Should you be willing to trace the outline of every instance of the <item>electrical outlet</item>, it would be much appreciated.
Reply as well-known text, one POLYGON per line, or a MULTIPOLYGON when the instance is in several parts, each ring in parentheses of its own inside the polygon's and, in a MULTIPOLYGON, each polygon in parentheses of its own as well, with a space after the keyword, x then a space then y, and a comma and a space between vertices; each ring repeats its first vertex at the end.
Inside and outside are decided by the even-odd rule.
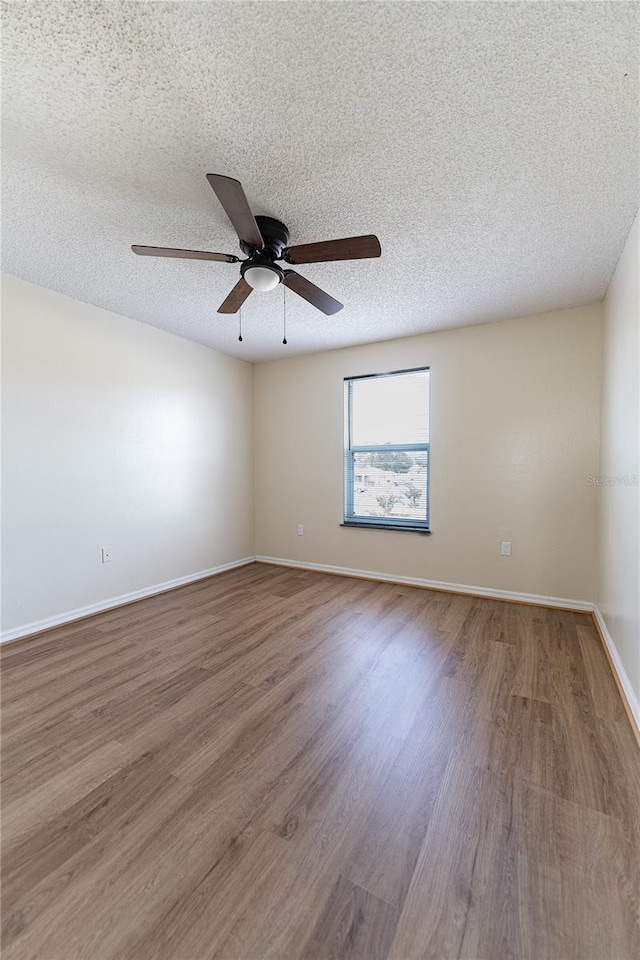
POLYGON ((511 557, 511 541, 501 541, 501 556, 506 557, 511 557))
POLYGON ((113 561, 113 553, 112 548, 102 547, 101 550, 101 563, 107 563, 113 561))
POLYGON ((297 535, 299 536, 303 536, 304 534, 304 525, 302 524, 298 524, 297 527, 297 535))

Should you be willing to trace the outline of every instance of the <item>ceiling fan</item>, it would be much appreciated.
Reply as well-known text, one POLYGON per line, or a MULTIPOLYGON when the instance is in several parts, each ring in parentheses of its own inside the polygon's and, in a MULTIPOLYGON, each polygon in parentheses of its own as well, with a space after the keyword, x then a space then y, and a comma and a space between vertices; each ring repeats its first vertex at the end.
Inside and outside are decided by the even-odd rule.
POLYGON ((241 249, 246 255, 246 260, 230 254, 157 247, 132 245, 132 251, 138 255, 207 260, 240 264, 240 279, 218 309, 218 313, 231 314, 236 313, 253 290, 267 291, 282 283, 328 316, 337 312, 344 306, 294 270, 280 267, 275 261, 281 260, 292 265, 320 262, 380 257, 381 253, 380 243, 375 234, 289 246, 289 230, 282 222, 267 216, 254 217, 241 183, 233 178, 217 174, 208 174, 207 178, 238 235, 241 249))

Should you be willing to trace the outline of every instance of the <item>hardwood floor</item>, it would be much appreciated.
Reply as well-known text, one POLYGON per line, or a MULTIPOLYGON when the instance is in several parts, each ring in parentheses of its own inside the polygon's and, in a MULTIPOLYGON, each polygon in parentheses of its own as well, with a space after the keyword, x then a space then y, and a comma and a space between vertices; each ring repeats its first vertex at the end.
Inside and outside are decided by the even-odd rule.
POLYGON ((6 646, 2 651, 3 960, 175 960, 297 958, 524 960, 630 960, 639 956, 640 755, 590 616, 256 564, 6 646))

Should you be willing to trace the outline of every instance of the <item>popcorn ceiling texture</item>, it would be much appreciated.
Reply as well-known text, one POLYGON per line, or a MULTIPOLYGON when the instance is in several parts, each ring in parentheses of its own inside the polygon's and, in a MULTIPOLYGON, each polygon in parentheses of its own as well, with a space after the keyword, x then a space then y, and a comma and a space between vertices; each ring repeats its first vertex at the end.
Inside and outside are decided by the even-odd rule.
POLYGON ((36 2, 3 4, 3 269, 11 274, 252 361, 543 312, 601 299, 638 207, 638 5, 625 3, 239 2, 36 2), (129 251, 130 243, 238 252, 236 237, 205 178, 212 171, 240 178, 256 213, 274 215, 288 223, 293 244, 375 231, 383 244, 382 260, 309 265, 298 270, 347 305, 330 319, 288 292, 288 347, 282 346, 282 288, 249 298, 243 314, 243 344, 237 343, 237 320, 215 312, 238 278, 238 265, 138 258, 129 251))

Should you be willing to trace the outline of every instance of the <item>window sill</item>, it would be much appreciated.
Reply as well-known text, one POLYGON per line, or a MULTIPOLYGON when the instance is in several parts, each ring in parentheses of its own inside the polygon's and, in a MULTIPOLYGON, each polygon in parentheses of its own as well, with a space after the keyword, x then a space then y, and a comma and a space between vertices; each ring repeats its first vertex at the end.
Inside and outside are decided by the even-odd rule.
POLYGON ((364 529, 389 530, 399 532, 405 532, 418 533, 424 535, 430 535, 432 531, 422 526, 400 525, 372 522, 350 521, 345 521, 340 524, 341 527, 364 529))

